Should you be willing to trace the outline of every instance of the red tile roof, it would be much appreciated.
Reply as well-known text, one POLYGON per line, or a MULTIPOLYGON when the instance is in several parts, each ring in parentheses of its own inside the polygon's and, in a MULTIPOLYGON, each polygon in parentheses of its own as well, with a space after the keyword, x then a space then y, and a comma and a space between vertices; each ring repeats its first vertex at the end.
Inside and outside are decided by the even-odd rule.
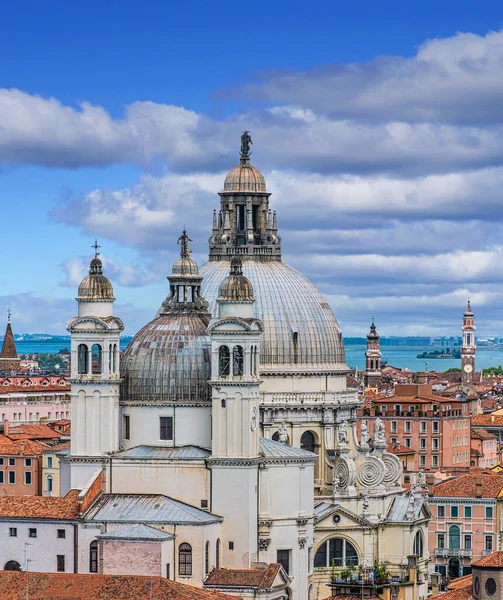
POLYGON ((471 426, 480 426, 484 427, 493 426, 503 426, 503 415, 484 414, 482 415, 477 415, 472 417, 471 422, 471 426))
POLYGON ((472 584, 469 585, 443 593, 432 597, 433 599, 442 600, 472 600, 472 584))
POLYGON ((471 431, 471 435, 472 439, 488 440, 492 440, 497 439, 496 435, 493 434, 482 428, 476 428, 471 431))
POLYGON ((494 567, 503 568, 503 551, 497 551, 477 561, 472 563, 472 566, 479 567, 494 567))
POLYGON ((477 497, 477 484, 479 481, 482 485, 481 493, 483 498, 496 498, 503 489, 503 476, 490 471, 473 472, 438 484, 433 486, 433 497, 468 497, 473 498, 477 497))
POLYGON ((9 426, 8 437, 12 439, 59 439, 64 435, 55 431, 46 424, 34 424, 32 425, 27 425, 9 426))
POLYGON ((214 591, 206 590, 169 580, 159 576, 134 576, 87 574, 18 572, 10 571, 0 571, 0 600, 11 600, 19 598, 25 598, 27 589, 31 600, 150 600, 154 598, 166 600, 236 600, 236 597, 214 591))
POLYGON ((447 587, 447 590, 457 589, 462 587, 466 587, 470 585, 472 585, 472 576, 471 574, 469 575, 464 575, 466 576, 456 578, 451 581, 450 582, 447 587))
POLYGON ((71 448, 71 443, 69 440, 68 442, 60 443, 56 445, 52 446, 44 447, 44 453, 54 453, 63 451, 71 448))
POLYGON ((244 569, 230 569, 224 568, 214 569, 209 573, 204 582, 204 586, 221 587, 253 587, 263 589, 270 589, 273 585, 276 577, 281 569, 281 564, 273 563, 268 565, 264 565, 264 568, 244 569))
POLYGON ((77 518, 79 511, 78 494, 79 496, 79 490, 72 490, 64 497, 19 496, 8 496, 4 495, 0 496, 0 519, 19 518, 46 519, 52 519, 73 520, 77 518))
POLYGON ((47 447, 47 446, 36 441, 33 441, 28 439, 19 441, 17 440, 12 440, 7 436, 0 434, 0 455, 7 456, 39 456, 47 447))

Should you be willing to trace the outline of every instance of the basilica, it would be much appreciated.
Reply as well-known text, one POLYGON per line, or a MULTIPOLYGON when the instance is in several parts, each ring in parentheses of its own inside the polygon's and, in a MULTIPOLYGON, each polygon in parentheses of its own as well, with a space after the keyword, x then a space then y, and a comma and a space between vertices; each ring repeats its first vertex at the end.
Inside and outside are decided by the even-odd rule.
POLYGON ((226 175, 209 236, 209 261, 200 268, 191 257, 190 238, 185 230, 178 239, 180 254, 168 275, 169 289, 154 318, 135 335, 122 356, 119 350, 123 322, 114 312, 114 292, 97 252, 77 293, 78 314, 67 323, 71 337, 72 449, 61 458, 61 489, 66 501, 73 493, 79 504, 72 522, 78 531, 72 558, 75 571, 85 572, 154 574, 244 597, 290 598, 301 600, 352 595, 388 598, 394 588, 401 600, 427 597, 427 524, 430 517, 425 486, 421 480, 408 492, 401 487, 402 465, 397 456, 388 452, 382 422, 363 423, 358 439, 356 425, 357 391, 348 387, 342 329, 324 297, 307 278, 282 261, 277 212, 272 210, 264 176, 250 161, 250 136, 243 132, 239 164, 226 175))

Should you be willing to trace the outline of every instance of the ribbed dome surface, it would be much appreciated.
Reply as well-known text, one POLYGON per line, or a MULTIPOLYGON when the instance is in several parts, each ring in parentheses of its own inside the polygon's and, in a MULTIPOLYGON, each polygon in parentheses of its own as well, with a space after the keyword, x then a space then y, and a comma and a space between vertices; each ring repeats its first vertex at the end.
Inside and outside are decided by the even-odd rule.
POLYGON ((211 402, 210 387, 208 383, 211 373, 210 355, 211 345, 207 332, 210 316, 207 314, 187 313, 164 315, 156 318, 140 330, 130 342, 121 360, 122 392, 122 400, 144 402, 176 402, 180 403, 211 402))
POLYGON ((219 287, 219 300, 231 302, 252 302, 254 299, 253 288, 249 280, 243 275, 242 268, 242 262, 239 257, 235 257, 230 261, 230 274, 222 282, 219 287))
POLYGON ((266 183, 263 175, 257 168, 247 162, 242 161, 239 165, 233 168, 226 176, 224 184, 224 192, 266 192, 266 183))
MULTIPOLYGON (((277 261, 266 262, 244 261, 243 266, 243 273, 252 283, 255 300, 254 314, 264 322, 264 332, 261 339, 261 368, 266 371, 289 371, 293 370, 320 371, 347 369, 341 330, 333 312, 323 296, 311 282, 296 270, 284 263, 277 261)), ((216 302, 221 282, 228 274, 230 261, 215 261, 207 263, 200 268, 200 274, 204 277, 201 292, 209 303, 212 314, 216 315, 216 302)))
POLYGON ((178 258, 174 263, 172 269, 172 275, 187 275, 191 276, 194 275, 198 275, 198 267, 196 262, 190 258, 178 258))

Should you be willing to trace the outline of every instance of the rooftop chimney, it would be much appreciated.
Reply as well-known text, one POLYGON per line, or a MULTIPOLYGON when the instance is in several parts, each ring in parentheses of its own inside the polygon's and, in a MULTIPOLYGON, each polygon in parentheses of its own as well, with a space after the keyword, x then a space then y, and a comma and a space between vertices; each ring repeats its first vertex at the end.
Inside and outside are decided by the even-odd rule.
POLYGON ((475 495, 477 498, 481 498, 483 494, 482 493, 482 485, 483 481, 482 477, 477 477, 475 481, 476 490, 475 495))
POLYGON ((7 419, 5 419, 3 423, 4 425, 4 432, 3 432, 5 436, 8 436, 9 432, 9 420, 7 419))

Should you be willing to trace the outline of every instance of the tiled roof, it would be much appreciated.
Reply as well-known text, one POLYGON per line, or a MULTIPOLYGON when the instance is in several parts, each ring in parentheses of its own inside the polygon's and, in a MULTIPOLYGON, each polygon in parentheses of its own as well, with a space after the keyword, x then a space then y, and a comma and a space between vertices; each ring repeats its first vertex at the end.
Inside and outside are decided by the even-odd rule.
POLYGON ((69 440, 68 442, 60 443, 54 446, 46 447, 45 448, 43 452, 46 453, 56 453, 61 452, 66 450, 70 450, 71 446, 71 442, 69 440))
POLYGON ((19 496, 12 496, 0 495, 0 519, 19 518, 75 520, 78 515, 78 496, 79 492, 76 490, 72 490, 64 497, 19 496))
POLYGON ((27 425, 9 426, 8 437, 12 439, 59 439, 64 435, 55 431, 52 428, 45 424, 35 424, 33 425, 27 425))
POLYGON ((13 600, 19 598, 24 598, 28 589, 30 600, 149 600, 153 599, 174 600, 236 600, 235 596, 231 596, 214 591, 201 589, 157 576, 135 576, 61 573, 38 573, 32 572, 26 573, 11 571, 0 571, 0 600, 13 600))
POLYGON ((476 415, 471 418, 471 426, 493 427, 498 426, 498 427, 503 426, 503 415, 482 414, 484 415, 476 415))
POLYGON ((278 574, 281 568, 281 564, 273 563, 268 565, 264 564, 263 568, 241 569, 230 569, 224 568, 214 569, 209 573, 204 582, 204 586, 221 587, 251 587, 263 589, 271 589, 278 574))
POLYGON ((466 575, 462 577, 454 578, 456 579, 451 580, 447 587, 447 590, 449 590, 461 588, 466 587, 472 585, 472 575, 470 574, 471 575, 466 575))
POLYGON ((473 498, 477 497, 477 483, 481 481, 482 487, 482 497, 487 498, 497 498, 503 487, 503 476, 489 471, 470 473, 433 486, 433 497, 468 497, 473 498))
POLYGON ((492 440, 497 439, 496 435, 493 434, 482 428, 476 428, 471 431, 471 438, 473 439, 488 440, 492 440))
POLYGON ((432 597, 433 599, 442 600, 472 600, 472 584, 465 587, 461 587, 457 589, 451 590, 432 597))
POLYGON ((27 439, 22 441, 12 440, 4 435, 0 435, 0 455, 7 456, 39 456, 47 447, 47 446, 38 442, 27 439))
POLYGON ((220 522, 222 518, 206 511, 160 494, 103 494, 100 500, 91 510, 87 518, 99 522, 163 524, 203 525, 220 522))
POLYGON ((503 551, 497 551, 477 561, 472 563, 472 566, 479 567, 494 567, 503 568, 503 551))

